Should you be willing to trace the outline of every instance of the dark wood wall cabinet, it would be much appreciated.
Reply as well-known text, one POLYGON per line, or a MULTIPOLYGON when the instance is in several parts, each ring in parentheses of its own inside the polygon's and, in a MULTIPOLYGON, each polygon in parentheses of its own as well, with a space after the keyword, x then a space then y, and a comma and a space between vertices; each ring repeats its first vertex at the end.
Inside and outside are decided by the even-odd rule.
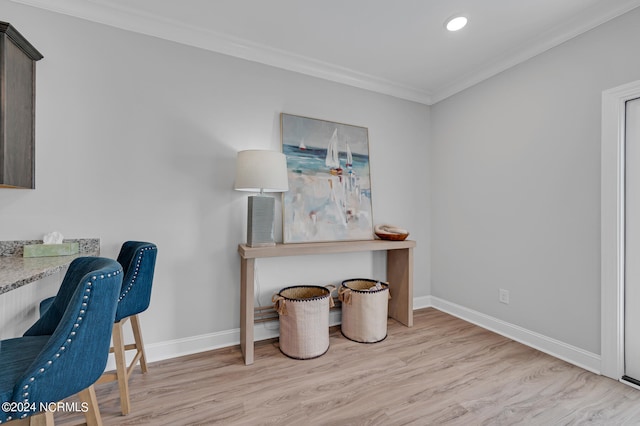
POLYGON ((35 188, 35 63, 44 57, 9 23, 0 22, 0 188, 35 188))

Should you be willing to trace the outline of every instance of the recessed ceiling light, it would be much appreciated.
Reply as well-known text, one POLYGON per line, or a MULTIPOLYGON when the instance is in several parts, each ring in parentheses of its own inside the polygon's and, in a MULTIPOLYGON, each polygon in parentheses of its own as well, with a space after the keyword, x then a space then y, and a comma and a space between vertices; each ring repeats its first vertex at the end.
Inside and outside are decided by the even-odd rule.
POLYGON ((452 32, 457 31, 465 27, 468 21, 467 17, 457 15, 459 16, 454 16, 450 18, 446 21, 445 26, 447 30, 452 32))

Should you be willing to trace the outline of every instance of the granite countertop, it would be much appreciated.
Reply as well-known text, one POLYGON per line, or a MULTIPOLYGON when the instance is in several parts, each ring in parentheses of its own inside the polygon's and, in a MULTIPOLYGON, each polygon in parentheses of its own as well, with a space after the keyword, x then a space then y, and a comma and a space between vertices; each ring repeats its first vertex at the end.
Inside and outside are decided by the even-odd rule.
POLYGON ((74 255, 62 256, 23 258, 23 249, 24 245, 35 244, 41 244, 43 241, 37 240, 0 241, 0 294, 5 293, 58 272, 70 264, 75 258, 83 256, 98 256, 100 252, 100 239, 65 239, 64 242, 79 242, 79 253, 74 255))

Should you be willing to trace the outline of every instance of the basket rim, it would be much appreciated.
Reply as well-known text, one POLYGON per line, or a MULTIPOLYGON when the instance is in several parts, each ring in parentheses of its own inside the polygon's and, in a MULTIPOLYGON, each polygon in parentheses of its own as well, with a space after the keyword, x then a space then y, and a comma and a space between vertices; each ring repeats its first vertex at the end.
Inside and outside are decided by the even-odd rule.
POLYGON ((341 285, 341 287, 347 288, 353 292, 364 293, 372 293, 381 292, 389 289, 389 284, 383 281, 366 278, 351 278, 353 279, 344 280, 341 285), (384 288, 375 290, 368 290, 353 289, 346 284, 353 281, 363 281, 370 282, 374 284, 380 282, 384 288))
POLYGON ((302 302, 315 300, 319 300, 330 297, 332 291, 325 287, 317 285, 296 285, 294 286, 289 286, 282 289, 278 291, 277 295, 284 298, 288 301, 297 302, 302 302), (304 298, 291 298, 281 294, 285 290, 293 289, 296 288, 314 288, 321 289, 327 293, 321 296, 316 296, 304 298))

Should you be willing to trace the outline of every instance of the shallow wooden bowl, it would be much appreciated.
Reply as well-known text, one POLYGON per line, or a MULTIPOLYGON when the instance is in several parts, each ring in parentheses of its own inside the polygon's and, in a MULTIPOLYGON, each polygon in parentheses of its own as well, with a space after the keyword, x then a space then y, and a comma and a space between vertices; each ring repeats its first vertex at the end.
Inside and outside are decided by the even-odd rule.
POLYGON ((400 234, 376 232, 375 234, 381 239, 385 240, 402 241, 406 239, 409 235, 409 233, 404 234, 400 234))

